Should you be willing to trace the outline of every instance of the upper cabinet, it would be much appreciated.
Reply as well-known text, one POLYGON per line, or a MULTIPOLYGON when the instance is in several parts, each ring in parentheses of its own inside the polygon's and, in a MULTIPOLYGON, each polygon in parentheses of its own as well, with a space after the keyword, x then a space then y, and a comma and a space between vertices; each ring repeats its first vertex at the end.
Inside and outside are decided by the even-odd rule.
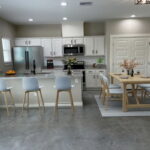
POLYGON ((49 38, 43 38, 45 39, 41 39, 41 46, 43 47, 44 53, 44 57, 52 57, 53 56, 52 47, 52 40, 49 38))
POLYGON ((79 38, 81 37, 77 38, 63 38, 63 43, 64 45, 67 44, 65 45, 74 44, 83 44, 84 43, 83 38, 79 38))
POLYGON ((18 38, 16 39, 15 40, 15 46, 40 46, 41 45, 41 41, 40 38, 18 38))
POLYGON ((47 57, 62 57, 63 56, 62 47, 62 38, 51 38, 53 39, 49 38, 44 38, 46 39, 41 39, 42 43, 41 41, 44 51, 44 56, 47 57))
POLYGON ((52 41, 52 47, 53 53, 53 57, 62 57, 63 55, 63 43, 62 38, 53 38, 52 41))
POLYGON ((104 36, 96 36, 94 37, 86 37, 84 38, 85 50, 85 55, 88 56, 95 56, 104 55, 104 36))

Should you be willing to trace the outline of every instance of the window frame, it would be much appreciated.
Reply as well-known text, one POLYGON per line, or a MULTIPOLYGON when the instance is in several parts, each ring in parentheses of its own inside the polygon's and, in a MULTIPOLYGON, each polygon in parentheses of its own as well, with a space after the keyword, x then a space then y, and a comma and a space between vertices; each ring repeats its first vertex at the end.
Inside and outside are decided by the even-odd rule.
POLYGON ((12 56, 11 43, 11 39, 6 37, 2 37, 1 39, 2 47, 2 52, 4 65, 12 65, 13 59, 12 61, 12 56), (9 50, 7 49, 8 50, 4 49, 3 42, 3 40, 8 40, 9 41, 9 45, 10 49, 9 50), (5 61, 4 54, 5 51, 9 53, 10 57, 10 59, 9 57, 10 61, 5 61))

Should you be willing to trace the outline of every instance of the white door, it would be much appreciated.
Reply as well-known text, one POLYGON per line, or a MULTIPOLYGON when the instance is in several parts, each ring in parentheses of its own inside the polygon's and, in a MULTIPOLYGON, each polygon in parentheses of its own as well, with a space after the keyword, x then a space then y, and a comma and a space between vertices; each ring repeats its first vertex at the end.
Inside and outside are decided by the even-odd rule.
POLYGON ((97 36, 99 37, 95 37, 94 40, 94 45, 95 55, 104 55, 104 36, 97 36))
POLYGON ((30 46, 41 46, 41 39, 39 38, 29 38, 30 39, 27 39, 29 47, 30 46))
POLYGON ((22 38, 19 38, 15 39, 15 46, 27 46, 27 39, 22 38))
POLYGON ((52 39, 52 47, 53 53, 53 57, 62 57, 63 55, 63 47, 62 38, 54 38, 56 39, 52 39))
POLYGON ((73 44, 83 44, 84 42, 83 43, 83 38, 73 38, 72 41, 73 39, 73 44))
POLYGON ((47 57, 52 57, 53 55, 52 48, 52 44, 51 39, 42 39, 41 41, 44 52, 44 56, 47 57))
POLYGON ((147 70, 148 58, 148 53, 149 45, 148 38, 133 38, 132 43, 132 53, 131 58, 135 58, 136 60, 140 65, 139 65, 133 70, 136 72, 138 71, 143 74, 147 74, 147 70))
POLYGON ((125 59, 130 59, 131 47, 132 38, 113 38, 112 44, 113 48, 111 54, 111 59, 112 57, 111 62, 111 71, 118 73, 120 73, 121 72, 123 68, 119 66, 121 65, 119 64, 123 63, 124 58, 125 59))
POLYGON ((73 44, 73 39, 71 38, 63 38, 63 44, 66 45, 73 44))
POLYGON ((94 51, 94 41, 93 37, 86 37, 85 39, 84 37, 85 51, 85 55, 88 56, 93 56, 95 54, 94 51))

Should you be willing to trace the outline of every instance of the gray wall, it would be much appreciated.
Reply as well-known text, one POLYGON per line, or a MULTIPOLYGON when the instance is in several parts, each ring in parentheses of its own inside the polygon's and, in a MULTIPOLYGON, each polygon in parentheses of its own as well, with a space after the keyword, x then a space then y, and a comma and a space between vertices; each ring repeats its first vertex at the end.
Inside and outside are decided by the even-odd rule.
POLYGON ((62 36, 61 28, 61 24, 52 24, 50 25, 18 25, 14 28, 16 28, 16 37, 58 37, 62 36))
MULTIPOLYGON (((16 28, 16 37, 61 37, 62 35, 62 29, 61 24, 52 24, 50 25, 18 25, 14 28, 16 28)), ((105 27, 104 23, 98 22, 94 22, 96 23, 85 23, 84 26, 84 32, 86 36, 99 35, 104 35, 105 31, 105 27)))
POLYGON ((109 69, 110 47, 110 35, 127 34, 150 34, 150 20, 149 18, 145 18, 143 19, 128 19, 112 20, 106 21, 105 31, 106 35, 105 46, 107 55, 107 59, 108 71, 109 69))
MULTIPOLYGON (((14 43, 13 40, 15 36, 15 31, 14 26, 2 19, 0 19, 0 40, 4 37, 12 39, 11 40, 11 45, 13 46, 14 43)), ((9 64, 9 65, 4 64, 3 57, 2 44, 1 40, 0 43, 0 70, 5 71, 12 68, 12 65, 9 64)))

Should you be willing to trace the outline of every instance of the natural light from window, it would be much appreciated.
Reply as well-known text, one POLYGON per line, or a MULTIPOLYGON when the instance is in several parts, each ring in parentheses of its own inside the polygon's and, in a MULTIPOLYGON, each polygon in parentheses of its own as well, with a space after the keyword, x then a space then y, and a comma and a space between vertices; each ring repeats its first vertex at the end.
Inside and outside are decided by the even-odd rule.
POLYGON ((6 38, 2 38, 2 43, 3 53, 4 63, 11 63, 12 62, 11 53, 11 48, 10 39, 6 38))

